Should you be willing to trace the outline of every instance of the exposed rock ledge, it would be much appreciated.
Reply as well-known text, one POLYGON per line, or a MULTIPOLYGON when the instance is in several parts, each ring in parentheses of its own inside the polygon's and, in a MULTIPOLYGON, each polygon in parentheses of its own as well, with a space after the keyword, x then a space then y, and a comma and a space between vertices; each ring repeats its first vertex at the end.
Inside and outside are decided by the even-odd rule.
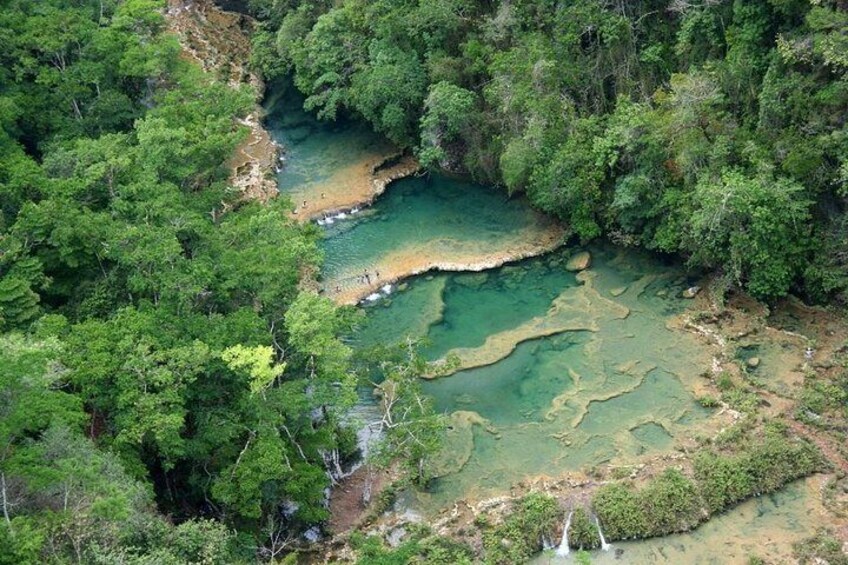
MULTIPOLYGON (((561 245, 565 232, 564 228, 550 221, 545 227, 534 226, 533 234, 516 234, 519 242, 505 246, 510 250, 478 254, 469 251, 457 253, 455 257, 444 257, 445 253, 451 246, 449 241, 435 240, 413 248, 400 250, 382 259, 371 272, 378 271, 381 277, 372 277, 367 282, 363 282, 360 277, 338 281, 332 279, 324 282, 323 291, 339 305, 353 305, 387 285, 396 283, 401 280, 430 271, 477 272, 499 267, 507 263, 543 254, 552 251, 561 245)), ((540 215, 540 222, 544 221, 540 215)))
POLYGON ((307 187, 304 191, 295 191, 291 193, 295 207, 291 216, 301 221, 313 220, 335 215, 352 209, 369 205, 386 190, 389 184, 396 180, 416 174, 422 169, 415 157, 393 152, 359 162, 338 171, 325 182, 307 187), (301 202, 306 202, 305 208, 301 202))
POLYGON ((276 182, 273 175, 275 165, 279 155, 279 148, 262 125, 259 102, 264 94, 264 85, 259 76, 247 67, 251 49, 250 34, 256 22, 245 15, 220 10, 211 0, 169 0, 166 18, 170 30, 177 35, 183 50, 183 56, 198 63, 204 71, 227 77, 228 84, 234 88, 247 84, 254 91, 257 103, 253 112, 238 122, 249 129, 248 136, 236 149, 228 164, 231 171, 230 184, 246 198, 265 202, 277 194, 276 182))

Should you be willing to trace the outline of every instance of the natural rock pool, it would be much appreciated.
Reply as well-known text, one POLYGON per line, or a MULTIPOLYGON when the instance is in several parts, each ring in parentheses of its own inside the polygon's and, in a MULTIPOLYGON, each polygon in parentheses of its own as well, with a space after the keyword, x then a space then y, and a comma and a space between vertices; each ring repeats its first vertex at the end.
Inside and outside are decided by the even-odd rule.
MULTIPOLYGON (((429 360, 459 359, 455 373, 423 384, 438 410, 451 418, 446 447, 434 465, 440 476, 427 491, 400 499, 407 507, 423 513, 437 512, 459 499, 477 499, 509 493, 510 486, 530 478, 553 477, 607 463, 625 466, 649 455, 671 454, 698 434, 714 432, 721 425, 715 412, 698 404, 715 351, 702 337, 683 328, 682 318, 690 302, 680 296, 692 283, 680 267, 646 254, 605 245, 592 246, 590 268, 574 274, 565 265, 577 249, 557 249, 564 232, 554 221, 532 210, 522 198, 507 198, 502 191, 436 174, 398 180, 371 205, 321 223, 325 229, 322 292, 343 304, 363 300, 365 319, 350 340, 359 349, 411 337, 422 341, 422 351, 429 360)), ((375 165, 394 149, 356 123, 329 126, 315 121, 299 108, 300 100, 272 99, 271 133, 286 147, 286 161, 278 178, 280 190, 298 206, 327 198, 342 202, 366 180, 375 165)), ((709 548, 724 542, 731 560, 743 561, 747 547, 765 548, 785 530, 788 540, 807 534, 813 496, 810 478, 770 497, 750 501, 689 533, 654 540, 616 544, 630 562, 711 562, 715 556, 709 548)), ((611 551, 592 556, 606 563, 622 555, 611 551)), ((785 556, 790 550, 774 543, 775 555, 785 556)), ((536 562, 545 563, 556 558, 546 552, 536 562)))
POLYGON ((668 327, 684 309, 685 300, 679 297, 687 282, 678 270, 645 256, 596 246, 591 269, 575 276, 564 269, 568 249, 483 273, 442 274, 411 281, 407 289, 366 308, 367 320, 357 335, 359 346, 411 336, 429 341, 423 352, 433 360, 456 352, 467 369, 425 383, 424 390, 433 397, 438 410, 454 415, 447 458, 453 465, 423 498, 436 505, 460 498, 502 494, 509 485, 533 476, 558 474, 674 448, 676 439, 690 434, 708 422, 710 412, 698 405, 695 396, 710 365, 710 350, 692 333, 668 327))

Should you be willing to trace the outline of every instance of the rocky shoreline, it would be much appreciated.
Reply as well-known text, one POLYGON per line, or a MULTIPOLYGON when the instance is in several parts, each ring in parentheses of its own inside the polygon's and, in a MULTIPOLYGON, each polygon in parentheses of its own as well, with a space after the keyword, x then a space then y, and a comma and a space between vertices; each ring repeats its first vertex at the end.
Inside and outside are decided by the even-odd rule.
MULTIPOLYGON (((423 252, 417 248, 408 252, 400 251, 383 259, 377 269, 380 273, 380 277, 347 285, 338 290, 336 281, 330 280, 324 282, 323 287, 325 293, 339 305, 354 305, 368 298, 378 295, 383 288, 396 284, 411 277, 434 271, 455 272, 479 272, 499 267, 509 263, 545 254, 560 247, 567 230, 556 224, 552 223, 534 238, 520 238, 524 243, 515 245, 509 252, 493 253, 452 260, 448 259, 438 260, 431 259, 435 254, 423 252)), ((433 245, 442 245, 438 241, 433 245)))

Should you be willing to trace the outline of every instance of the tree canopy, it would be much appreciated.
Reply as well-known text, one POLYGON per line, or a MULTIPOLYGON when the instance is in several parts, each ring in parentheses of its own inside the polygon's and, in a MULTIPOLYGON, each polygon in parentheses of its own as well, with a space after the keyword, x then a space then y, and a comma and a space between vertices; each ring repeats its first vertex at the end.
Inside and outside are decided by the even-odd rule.
POLYGON ((729 282, 767 300, 795 291, 816 300, 845 295, 848 273, 846 241, 846 117, 848 110, 847 14, 843 3, 832 1, 720 0, 696 3, 673 0, 620 3, 523 1, 432 0, 319 2, 251 0, 250 6, 264 24, 256 37, 256 62, 268 76, 292 73, 310 108, 328 120, 345 113, 363 118, 398 144, 414 150, 426 166, 449 169, 526 194, 536 206, 563 219, 582 241, 605 236, 618 242, 681 255, 696 266, 725 272, 729 282))

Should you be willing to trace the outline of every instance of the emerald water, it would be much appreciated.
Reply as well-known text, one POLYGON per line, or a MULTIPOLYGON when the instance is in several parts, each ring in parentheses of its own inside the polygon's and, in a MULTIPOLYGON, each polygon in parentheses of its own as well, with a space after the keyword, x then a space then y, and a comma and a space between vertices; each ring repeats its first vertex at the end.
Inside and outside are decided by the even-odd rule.
MULTIPOLYGON (((460 361, 454 374, 422 384, 437 409, 451 419, 445 448, 433 465, 438 478, 427 492, 401 499, 421 512, 439 511, 459 499, 507 494, 511 485, 528 478, 585 470, 602 463, 630 464, 642 456, 672 452, 681 441, 714 424, 710 412, 695 402, 712 362, 711 352, 698 336, 678 329, 676 318, 688 305, 679 295, 691 284, 679 269, 650 255, 608 246, 593 246, 591 268, 576 275, 564 269, 573 249, 564 249, 500 266, 505 261, 549 251, 562 234, 552 221, 531 210, 522 199, 508 199, 501 191, 437 175, 396 181, 371 207, 325 226, 323 292, 339 300, 339 294, 357 299, 372 291, 362 324, 349 339, 357 349, 414 338, 421 341, 422 353, 433 362, 449 356, 460 361)), ((687 534, 648 541, 616 543, 612 552, 594 552, 593 561, 710 563, 745 560, 753 546, 764 556, 789 554, 784 541, 806 535, 813 492, 802 481, 775 495, 750 501, 687 534)), ((286 164, 279 176, 280 189, 295 201, 317 199, 324 190, 344 192, 362 176, 362 165, 384 156, 390 146, 361 126, 348 123, 322 125, 300 110, 300 100, 283 91, 271 100, 270 129, 286 148, 286 164)), ((536 563, 553 561, 553 555, 542 554, 536 563)))
POLYGON ((542 239, 550 237, 552 222, 534 211, 522 199, 510 199, 501 191, 436 175, 397 180, 375 206, 345 220, 336 222, 327 227, 327 237, 324 244, 325 258, 323 275, 325 291, 330 295, 375 285, 376 281, 391 281, 401 277, 435 268, 462 270, 465 266, 490 265, 500 262, 503 256, 523 255, 522 250, 534 247, 542 239))
POLYGON ((478 273, 440 273, 416 278, 400 286, 400 291, 366 308, 367 319, 354 338, 360 347, 391 342, 409 336, 422 341, 422 353, 431 360, 436 360, 456 348, 481 346, 489 335, 512 328, 535 317, 544 315, 554 300, 566 287, 578 286, 575 276, 561 267, 561 253, 554 253, 545 257, 528 259, 517 265, 509 265, 478 273))
POLYGON ((277 175, 278 187, 281 193, 290 197, 296 206, 301 206, 303 199, 313 203, 320 199, 322 193, 342 189, 351 183, 359 181, 358 169, 364 164, 378 159, 392 150, 392 146, 381 137, 375 134, 363 123, 344 119, 334 122, 322 122, 303 110, 303 98, 290 83, 281 83, 273 86, 265 103, 266 115, 265 125, 273 139, 284 148, 284 163, 277 175))
POLYGON ((444 274, 414 281, 405 290, 367 308, 368 318, 357 335, 359 346, 411 336, 425 341, 424 354, 432 360, 461 349, 476 350, 493 363, 462 370, 448 377, 423 383, 438 410, 454 417, 446 457, 452 464, 439 469, 445 473, 422 498, 424 505, 441 505, 459 497, 493 495, 524 478, 554 474, 673 448, 675 439, 710 415, 696 401, 693 393, 710 361, 709 353, 693 335, 666 327, 669 319, 683 310, 685 300, 678 297, 688 283, 677 270, 647 256, 603 247, 593 248, 592 276, 574 276, 563 268, 569 249, 483 273, 444 274), (582 328, 539 337, 546 320, 564 316, 582 328), (488 425, 476 425, 468 413, 479 415, 488 425))

